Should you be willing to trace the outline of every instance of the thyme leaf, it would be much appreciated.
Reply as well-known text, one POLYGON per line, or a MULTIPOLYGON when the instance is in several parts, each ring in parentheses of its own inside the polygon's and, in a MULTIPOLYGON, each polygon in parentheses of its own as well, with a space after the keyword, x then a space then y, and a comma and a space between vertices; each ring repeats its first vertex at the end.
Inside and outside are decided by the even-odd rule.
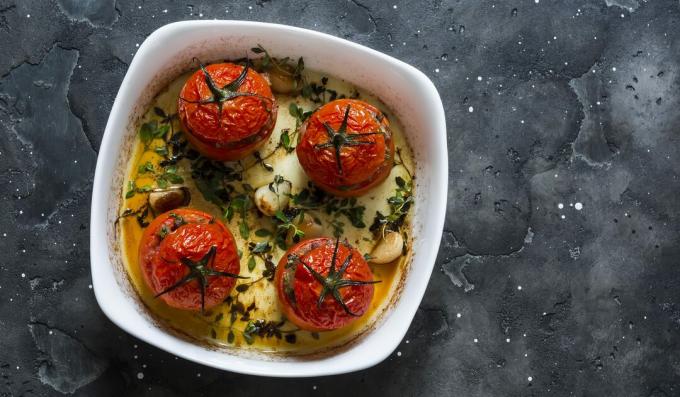
POLYGON ((404 223, 409 210, 413 202, 413 184, 411 179, 407 181, 401 177, 397 175, 395 182, 397 186, 393 195, 387 198, 390 210, 390 214, 384 215, 377 211, 369 230, 378 236, 384 236, 387 231, 393 231, 398 232, 404 223))

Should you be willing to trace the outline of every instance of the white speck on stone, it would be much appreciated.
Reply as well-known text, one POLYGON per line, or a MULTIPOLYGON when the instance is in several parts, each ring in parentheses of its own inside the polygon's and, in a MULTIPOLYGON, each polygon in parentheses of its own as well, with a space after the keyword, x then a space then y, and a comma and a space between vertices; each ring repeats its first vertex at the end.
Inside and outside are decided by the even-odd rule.
POLYGON ((563 203, 558 203, 558 207, 559 209, 563 209, 564 207, 563 203))
POLYGON ((397 5, 393 5, 393 9, 397 9, 398 8, 397 5))
POLYGON ((473 106, 469 106, 468 110, 470 113, 474 112, 474 110, 473 106))
POLYGON ((526 379, 530 382, 532 382, 533 378, 530 376, 526 379))
POLYGON ((27 14, 26 17, 29 18, 32 16, 29 14, 27 14))
POLYGON ((616 70, 616 67, 612 67, 612 71, 615 72, 616 72, 617 68, 616 70))
POLYGON ((143 372, 138 372, 137 374, 137 378, 140 380, 144 378, 144 376, 143 372))
POLYGON ((574 208, 579 211, 583 209, 583 204, 579 202, 577 202, 576 204, 575 202, 574 208))
POLYGON ((439 68, 437 68, 433 71, 435 71, 435 73, 439 73, 440 69, 439 71, 439 68))
POLYGON ((397 354, 398 357, 401 357, 402 354, 401 351, 398 351, 397 354))
POLYGON ((316 384, 315 386, 314 384, 312 388, 314 389, 312 390, 314 390, 318 389, 317 388, 316 384))
POLYGON ((474 343, 478 343, 478 339, 476 338, 474 338, 473 341, 474 343))
POLYGON ((482 77, 481 76, 477 76, 477 80, 480 81, 482 81, 482 77))
POLYGON ((535 0, 533 1, 537 4, 539 4, 539 0, 535 0))
POLYGON ((564 219, 567 217, 564 215, 559 216, 562 218, 560 219, 564 219))
POLYGON ((518 290, 522 290, 522 286, 520 285, 518 285, 517 288, 518 290))
POLYGON ((461 318, 462 316, 462 314, 461 313, 457 313, 456 316, 457 318, 461 318))
POLYGON ((24 278, 26 277, 26 274, 25 273, 21 273, 21 277, 24 278))
POLYGON ((506 338, 506 343, 510 343, 510 338, 506 338))

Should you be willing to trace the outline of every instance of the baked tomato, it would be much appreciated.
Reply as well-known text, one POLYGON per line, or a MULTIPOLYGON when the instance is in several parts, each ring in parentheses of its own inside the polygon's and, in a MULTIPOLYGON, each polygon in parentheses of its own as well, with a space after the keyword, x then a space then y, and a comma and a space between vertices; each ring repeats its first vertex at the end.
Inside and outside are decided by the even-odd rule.
POLYGON ((239 257, 233 236, 223 224, 210 215, 201 211, 186 209, 174 209, 158 216, 145 230, 142 236, 139 248, 139 263, 145 282, 154 294, 170 306, 180 309, 202 311, 223 302, 233 288, 240 269, 239 257))
POLYGON ((248 67, 229 63, 221 63, 203 66, 190 77, 181 90, 178 101, 178 114, 186 133, 187 138, 194 147, 205 156, 217 160, 224 161, 241 159, 254 151, 268 139, 275 125, 277 114, 277 105, 267 80, 261 75, 248 67))
POLYGON ((302 329, 313 331, 325 331, 337 329, 350 324, 367 311, 371 302, 374 291, 373 284, 380 281, 374 281, 371 270, 361 254, 348 243, 328 238, 319 238, 304 241, 290 248, 280 261, 277 267, 275 282, 280 303, 285 317, 302 329))
POLYGON ((340 99, 328 103, 315 111, 301 127, 301 140, 296 149, 299 161, 309 178, 319 187, 332 194, 345 197, 362 195, 368 190, 382 182, 389 175, 394 159, 394 146, 388 120, 380 110, 363 101, 351 99, 340 99))

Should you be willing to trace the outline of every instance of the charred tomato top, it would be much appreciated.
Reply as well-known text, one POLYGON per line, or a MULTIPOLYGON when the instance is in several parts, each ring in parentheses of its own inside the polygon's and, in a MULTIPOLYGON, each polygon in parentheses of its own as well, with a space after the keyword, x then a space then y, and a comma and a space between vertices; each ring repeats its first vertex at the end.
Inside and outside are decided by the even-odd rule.
POLYGON ((374 282, 372 272, 361 254, 348 243, 328 238, 318 238, 304 241, 290 248, 280 261, 277 267, 275 282, 282 310, 286 317, 300 328, 311 331, 327 331, 344 327, 366 313, 369 308, 374 291, 374 282))
POLYGON ((145 282, 154 294, 170 306, 180 309, 197 311, 208 309, 220 303, 227 297, 234 286, 240 269, 239 257, 233 236, 223 224, 208 214, 201 211, 186 209, 175 209, 159 215, 144 231, 139 245, 139 263, 145 282))
POLYGON ((267 80, 260 74, 247 66, 243 66, 231 63, 221 63, 203 66, 187 80, 180 93, 178 101, 178 113, 188 139, 201 153, 210 158, 222 161, 241 159, 254 151, 268 139, 275 125, 277 113, 277 105, 267 80))
POLYGON ((388 176, 394 161, 394 146, 388 120, 382 112, 375 107, 363 101, 354 99, 337 99, 318 108, 301 127, 301 140, 296 149, 299 160, 308 177, 323 190, 338 196, 358 196, 380 183, 388 176))

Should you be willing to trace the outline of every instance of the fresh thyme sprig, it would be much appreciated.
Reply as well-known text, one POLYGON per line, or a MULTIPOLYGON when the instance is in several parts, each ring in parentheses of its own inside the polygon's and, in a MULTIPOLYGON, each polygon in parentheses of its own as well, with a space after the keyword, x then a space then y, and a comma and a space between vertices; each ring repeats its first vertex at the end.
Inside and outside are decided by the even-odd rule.
POLYGON ((413 179, 407 181, 398 175, 395 180, 397 186, 394 195, 389 197, 387 200, 390 210, 390 214, 384 216, 381 212, 377 211, 373 222, 369 229, 375 234, 383 238, 388 231, 393 231, 398 232, 403 224, 410 208, 413 202, 413 179))
POLYGON ((184 182, 183 178, 177 173, 177 167, 173 165, 169 165, 165 167, 161 167, 161 170, 156 170, 152 162, 148 161, 138 166, 138 175, 148 174, 154 177, 157 185, 160 188, 165 188, 171 184, 180 184, 184 182))
POLYGON ((344 223, 339 219, 343 215, 355 228, 362 228, 367 227, 363 220, 365 210, 365 206, 359 205, 356 198, 339 198, 328 195, 310 183, 307 188, 303 189, 299 193, 291 195, 291 201, 294 206, 301 210, 320 210, 333 217, 329 222, 335 237, 341 236, 344 232, 344 223))
POLYGON ((254 321, 249 321, 242 334, 245 340, 249 344, 254 343, 254 336, 258 336, 261 338, 269 338, 274 337, 278 339, 284 338, 287 342, 292 344, 296 342, 296 337, 295 332, 300 330, 296 328, 289 330, 283 330, 282 328, 287 322, 284 320, 277 321, 258 319, 254 321))
POLYGON ((295 243, 299 242, 304 236, 304 232, 297 227, 296 219, 302 219, 303 214, 303 210, 292 207, 285 208, 287 209, 277 211, 273 219, 276 226, 276 229, 274 237, 275 244, 282 250, 286 250, 288 245, 287 240, 288 235, 292 233, 292 242, 295 243))
POLYGON ((281 133, 278 147, 282 147, 289 153, 291 153, 299 142, 301 136, 300 133, 300 127, 309 117, 313 112, 313 110, 309 111, 305 111, 294 102, 289 103, 289 114, 295 118, 296 124, 294 131, 291 133, 289 129, 283 129, 281 133), (293 141, 295 141, 295 146, 293 145, 293 141))

